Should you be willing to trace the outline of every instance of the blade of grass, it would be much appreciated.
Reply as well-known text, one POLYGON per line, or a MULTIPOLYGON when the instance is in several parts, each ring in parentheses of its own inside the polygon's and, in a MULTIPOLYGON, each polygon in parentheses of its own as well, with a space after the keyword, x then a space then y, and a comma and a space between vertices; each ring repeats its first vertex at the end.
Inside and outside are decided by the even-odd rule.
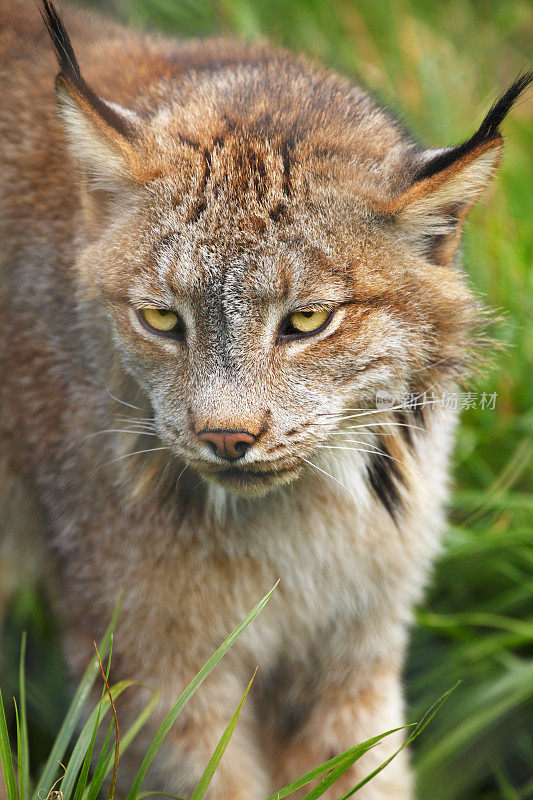
MULTIPOLYGON (((110 773, 113 750, 108 753, 102 750, 93 774, 88 790, 84 796, 84 800, 95 800, 106 776, 110 773)), ((122 738, 122 753, 126 752, 131 742, 149 718, 160 699, 160 693, 156 693, 136 719, 122 738)))
MULTIPOLYGON (((105 684, 100 701, 98 713, 91 739, 76 786, 74 796, 74 800, 79 800, 85 790, 97 733, 99 727, 103 700, 105 691, 107 690, 111 704, 114 710, 113 701, 109 689, 108 678, 110 670, 112 658, 112 649, 113 639, 110 646, 110 652, 108 660, 107 673, 104 671, 95 641, 94 644, 99 664, 101 674, 104 680, 105 684)), ((111 726, 106 738, 105 742, 108 743, 112 726, 111 726)))
POLYGON ((233 734, 242 708, 257 672, 257 667, 237 707, 219 741, 202 776, 191 797, 191 800, 201 800, 204 796, 215 771, 233 734))
POLYGON ((280 790, 269 796, 266 800, 281 800, 298 789, 304 786, 334 769, 349 762, 348 766, 353 763, 381 740, 390 735, 412 726, 401 726, 374 737, 364 742, 357 745, 314 768, 289 784, 280 790))
MULTIPOLYGON (((358 759, 352 758, 343 759, 337 768, 332 771, 322 779, 318 785, 305 795, 303 800, 316 800, 324 794, 353 764, 358 759)), ((369 747, 364 749, 360 755, 362 755, 368 751, 369 747)))
MULTIPOLYGON (((95 656, 90 662, 84 674, 62 724, 46 763, 37 782, 32 800, 40 800, 39 793, 47 797, 56 776, 59 764, 71 740, 86 702, 98 673, 98 662, 95 656)), ((111 621, 100 643, 100 650, 103 656, 107 655, 110 647, 111 637, 115 629, 121 604, 122 595, 120 594, 116 604, 111 621)))
POLYGON ((75 788, 73 800, 77 800, 82 794, 86 786, 93 752, 100 721, 100 716, 102 703, 101 699, 99 708, 99 712, 93 728, 91 739, 84 758, 82 767, 75 788))
POLYGON ((22 759, 21 731, 19 719, 19 714, 16 699, 14 699, 14 705, 16 724, 17 752, 17 762, 19 782, 19 796, 20 800, 23 798, 24 786, 23 782, 22 759))
MULTIPOLYGON (((93 725, 88 747, 84 738, 84 729, 81 733, 75 746, 67 768, 63 777, 61 786, 62 800, 69 800, 70 795, 79 769, 79 764, 82 757, 83 763, 76 787, 76 791, 81 781, 86 780, 85 768, 88 771, 96 737, 102 716, 102 709, 105 693, 105 685, 101 692, 100 701, 96 709, 96 718, 93 725)), ((107 675, 109 673, 111 665, 113 644, 113 637, 111 634, 110 646, 107 669, 107 675)), ((101 663, 98 656, 100 670, 102 671, 101 663)), ((86 725, 87 730, 89 727, 89 720, 86 725)))
POLYGON ((339 800, 347 800, 361 788, 369 782, 391 762, 398 754, 418 737, 435 716, 454 690, 456 689, 460 682, 458 682, 443 694, 428 710, 417 724, 413 731, 403 744, 387 759, 354 787, 342 796, 339 800))
MULTIPOLYGON (((316 800, 320 797, 361 757, 377 743, 372 739, 356 747, 356 753, 348 755, 344 754, 344 756, 336 768, 324 777, 319 784, 304 796, 303 800, 316 800)), ((380 736, 379 739, 383 739, 395 731, 390 731, 385 734, 380 736)), ((401 730, 401 728, 395 730, 401 730)))
POLYGON ((11 749, 7 727, 5 712, 1 690, 0 691, 0 762, 3 771, 7 800, 18 800, 13 762, 11 753, 11 749))
POLYGON ((19 777, 20 787, 19 791, 21 800, 25 800, 29 797, 30 787, 29 769, 30 759, 28 739, 27 717, 26 696, 25 671, 25 661, 27 636, 25 630, 22 634, 19 667, 19 691, 20 713, 20 754, 21 766, 19 763, 19 777))
POLYGON ((499 679, 486 686, 476 686, 464 702, 463 717, 452 727, 441 734, 440 741, 419 762, 418 766, 421 775, 426 776, 437 770, 440 764, 445 762, 453 752, 460 751, 470 741, 475 741, 481 731, 489 729, 497 720, 502 719, 514 707, 518 707, 530 700, 533 686, 533 663, 517 661, 513 668, 508 671, 499 679))
MULTIPOLYGON (((108 751, 109 744, 114 726, 114 722, 111 720, 104 742, 102 746, 94 769, 93 776, 88 786, 84 786, 82 796, 84 799, 88 797, 91 787, 95 775, 100 773, 104 766, 108 751)), ((78 800, 77 793, 77 789, 73 800, 78 800)), ((95 793, 95 798, 97 793, 100 788, 100 785, 95 793)))
POLYGON ((136 800, 139 791, 147 771, 168 732, 183 709, 201 684, 223 657, 233 644, 246 628, 257 616, 268 602, 278 583, 276 583, 272 590, 265 596, 226 639, 191 682, 168 714, 158 730, 154 739, 138 771, 126 800, 136 800))
POLYGON ((114 766, 112 779, 108 797, 108 800, 113 800, 118 771, 119 757, 119 748, 120 738, 118 721, 116 709, 109 684, 108 677, 104 671, 96 643, 94 642, 95 647, 101 673, 112 709, 116 735, 114 751, 115 755, 114 760, 114 766))
MULTIPOLYGON (((88 720, 84 726, 74 747, 66 769, 65 775, 61 784, 61 789, 63 796, 63 800, 69 800, 79 771, 81 767, 90 744, 94 729, 97 722, 99 727, 110 707, 110 702, 108 697, 104 696, 101 700, 99 705, 94 708, 88 720)), ((127 688, 136 685, 134 681, 128 680, 123 680, 114 685, 111 689, 116 700, 127 688)))
POLYGON ((132 741, 151 715, 155 707, 160 699, 161 695, 158 691, 154 695, 143 711, 139 715, 122 738, 122 752, 124 753, 127 749, 132 741))

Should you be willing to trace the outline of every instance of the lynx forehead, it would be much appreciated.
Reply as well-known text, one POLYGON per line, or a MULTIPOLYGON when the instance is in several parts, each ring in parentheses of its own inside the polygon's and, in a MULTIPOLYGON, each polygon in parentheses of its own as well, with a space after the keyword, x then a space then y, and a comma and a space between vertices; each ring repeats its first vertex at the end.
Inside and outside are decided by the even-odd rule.
MULTIPOLYGON (((424 394, 454 387, 468 372, 483 313, 459 266, 458 249, 464 219, 497 169, 502 150, 501 122, 532 76, 520 77, 494 105, 473 137, 458 146, 435 150, 421 148, 366 93, 335 74, 269 46, 216 40, 186 44, 146 37, 67 10, 71 40, 52 2, 42 0, 42 14, 59 63, 55 98, 46 32, 31 0, 0 1, 0 55, 5 79, 0 84, 0 368, 0 437, 9 476, 18 488, 2 490, 6 504, 21 496, 21 526, 35 508, 34 528, 49 532, 69 634, 66 652, 79 670, 108 622, 119 586, 125 594, 113 655, 114 681, 130 677, 163 694, 154 727, 210 654, 279 577, 280 585, 270 604, 195 695, 161 751, 154 782, 159 790, 190 796, 248 681, 252 664, 261 668, 232 740, 210 786, 213 800, 259 800, 353 744, 402 725, 401 668, 408 625, 438 549, 456 413, 423 401, 424 394), (393 404, 403 394, 419 398, 413 408, 393 404)), ((411 797, 409 770, 404 753, 357 794, 366 800, 406 800, 411 797)), ((394 752, 402 739, 400 733, 381 742, 352 767, 332 794, 340 797, 394 752)), ((121 781, 145 754, 130 751, 121 762, 121 781)), ((120 697, 123 722, 138 716, 134 699, 120 697)))

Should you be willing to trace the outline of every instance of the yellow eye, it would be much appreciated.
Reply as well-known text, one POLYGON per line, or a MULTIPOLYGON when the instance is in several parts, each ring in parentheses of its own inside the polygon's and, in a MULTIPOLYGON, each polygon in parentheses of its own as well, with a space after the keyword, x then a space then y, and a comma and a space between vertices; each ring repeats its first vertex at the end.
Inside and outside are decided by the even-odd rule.
POLYGON ((159 332, 167 333, 176 329, 179 324, 179 318, 175 313, 167 309, 149 308, 140 309, 140 314, 145 323, 151 328, 159 332))
POLYGON ((290 325, 296 332, 305 333, 310 333, 316 331, 324 325, 331 315, 331 311, 326 309, 312 309, 295 312, 289 316, 290 325))

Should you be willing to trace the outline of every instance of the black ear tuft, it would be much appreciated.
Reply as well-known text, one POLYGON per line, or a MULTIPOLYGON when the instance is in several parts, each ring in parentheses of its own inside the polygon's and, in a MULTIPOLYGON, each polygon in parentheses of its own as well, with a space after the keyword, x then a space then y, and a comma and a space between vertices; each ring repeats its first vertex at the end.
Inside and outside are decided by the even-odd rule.
POLYGON ((516 80, 498 100, 494 103, 484 119, 478 131, 475 135, 480 137, 481 141, 489 140, 500 134, 499 127, 503 120, 510 110, 520 95, 533 80, 533 70, 520 76, 516 80))
POLYGON ((474 135, 465 142, 455 147, 447 148, 425 162, 416 174, 414 180, 415 182, 431 176, 449 166, 483 143, 491 141, 501 136, 499 126, 520 95, 533 80, 533 70, 520 76, 492 106, 474 135))
POLYGON ((48 0, 42 0, 42 7, 40 11, 50 37, 60 69, 61 74, 68 80, 76 84, 83 80, 77 59, 69 37, 59 14, 53 3, 48 0))
POLYGON ((125 138, 130 138, 133 134, 133 128, 126 116, 120 114, 107 102, 98 96, 84 80, 70 39, 58 11, 51 0, 41 0, 40 12, 50 37, 60 70, 56 80, 56 87, 66 87, 69 94, 73 93, 84 100, 103 120, 125 138))

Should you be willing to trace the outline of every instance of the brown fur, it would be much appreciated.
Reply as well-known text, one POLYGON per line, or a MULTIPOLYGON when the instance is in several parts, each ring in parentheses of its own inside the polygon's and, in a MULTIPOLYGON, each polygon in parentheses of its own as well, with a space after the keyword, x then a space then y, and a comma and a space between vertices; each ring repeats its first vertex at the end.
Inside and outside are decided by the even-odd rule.
MULTIPOLYGON (((473 138, 450 156, 422 150, 363 91, 338 76, 274 48, 228 41, 177 43, 138 35, 69 9, 64 16, 75 48, 65 57, 56 41, 60 67, 54 96, 54 62, 44 25, 31 1, 0 0, 0 311, 2 315, 0 429, 8 472, 34 499, 37 518, 57 559, 68 627, 67 651, 74 670, 81 670, 111 614, 119 586, 125 593, 114 653, 115 678, 130 677, 162 691, 160 718, 214 649, 279 576, 280 585, 270 604, 206 682, 172 730, 151 777, 151 785, 184 795, 192 791, 256 664, 261 671, 209 793, 216 800, 257 799, 354 743, 402 724, 401 668, 407 628, 439 544, 455 412, 430 406, 375 412, 375 393, 383 387, 396 395, 454 388, 467 370, 480 313, 455 259, 462 221, 497 167, 503 145, 497 126, 522 87, 514 86, 473 138), (196 435, 206 429, 241 429, 258 438, 243 461, 228 467, 196 435), (282 341, 280 323, 295 309, 325 305, 334 312, 329 325, 312 337, 282 341), (150 334, 136 311, 145 307, 176 308, 186 330, 185 342, 150 334)), ((411 797, 407 759, 402 755, 360 793, 367 800, 411 797)), ((401 737, 397 735, 370 751, 330 796, 337 796, 391 753, 401 737)), ((120 765, 125 788, 150 732, 120 765)), ((133 715, 140 700, 130 696, 118 709, 124 720, 133 715)), ((48 4, 49 30, 60 25, 48 4)))

